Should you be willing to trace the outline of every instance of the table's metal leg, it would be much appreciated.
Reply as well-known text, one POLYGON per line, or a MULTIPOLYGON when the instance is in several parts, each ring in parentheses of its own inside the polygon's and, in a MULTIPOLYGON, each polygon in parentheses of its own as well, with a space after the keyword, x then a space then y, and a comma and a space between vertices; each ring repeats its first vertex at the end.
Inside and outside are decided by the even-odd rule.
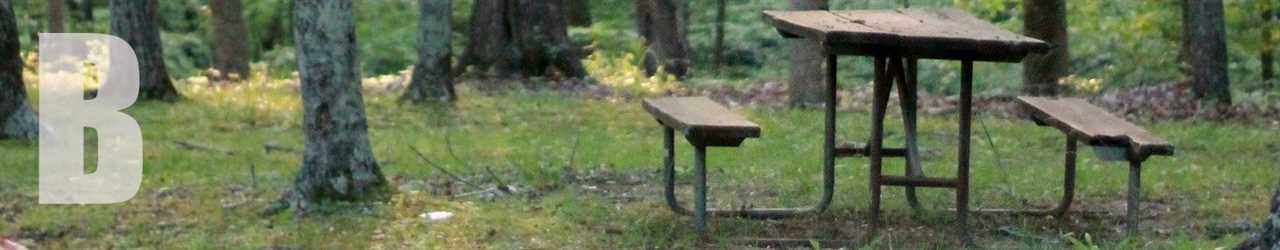
MULTIPOLYGON (((898 89, 898 93, 906 137, 905 142, 906 155, 905 160, 905 175, 911 177, 924 177, 919 153, 917 137, 917 67, 917 58, 894 58, 898 63, 891 62, 890 67, 894 72, 898 89), (906 69, 902 69, 905 63, 906 69)), ((905 186, 906 199, 910 207, 919 212, 921 208, 914 186, 905 186)))
POLYGON ((1129 237, 1135 237, 1138 231, 1140 198, 1141 188, 1141 164, 1142 160, 1138 159, 1130 159, 1129 192, 1127 206, 1127 217, 1126 232, 1129 237))
POLYGON ((890 81, 886 67, 886 58, 882 56, 878 56, 874 58, 875 77, 873 87, 874 97, 872 111, 872 135, 869 143, 870 151, 870 181, 871 195, 870 220, 876 232, 881 223, 880 220, 881 191, 883 147, 884 122, 885 114, 890 87, 890 81))
POLYGON ((706 231, 706 219, 707 215, 706 198, 707 189, 706 180, 706 172, 705 159, 706 147, 698 144, 695 148, 694 172, 695 178, 695 209, 694 218, 697 231, 705 235, 706 231))
POLYGON ((1077 151, 1077 141, 1075 137, 1067 134, 1065 160, 1063 195, 1061 202, 1052 212, 1059 218, 1065 221, 1067 213, 1073 201, 1075 182, 1077 151))
MULTIPOLYGON (((820 200, 813 207, 798 208, 710 209, 700 208, 696 210, 705 211, 705 215, 716 216, 731 216, 768 219, 782 218, 801 214, 823 212, 829 207, 833 199, 835 188, 835 152, 836 114, 838 102, 836 98, 838 86, 836 78, 837 68, 836 55, 828 55, 826 70, 826 113, 823 164, 823 192, 820 200)), ((672 128, 664 126, 664 142, 665 156, 664 160, 665 190, 666 203, 673 212, 683 215, 695 215, 695 212, 683 207, 678 200, 675 193, 675 132, 672 128)), ((695 160, 696 169, 695 175, 703 176, 696 172, 699 168, 705 170, 705 149, 702 149, 695 160)), ((699 177, 705 181, 704 177, 699 177)))
POLYGON ((837 98, 838 82, 837 78, 838 66, 837 56, 833 54, 827 56, 827 62, 825 71, 826 75, 825 80, 826 84, 825 125, 824 149, 823 158, 823 174, 824 172, 823 187, 824 193, 819 203, 815 206, 815 210, 819 212, 824 211, 830 204, 833 198, 833 194, 835 189, 835 159, 837 110, 839 103, 837 98))
POLYGON ((966 242, 971 242, 971 237, 968 226, 967 220, 968 214, 970 151, 972 112, 972 100, 973 62, 969 60, 962 61, 962 75, 960 105, 960 120, 959 131, 960 129, 958 156, 958 165, 956 196, 956 200, 958 223, 964 238, 966 242))

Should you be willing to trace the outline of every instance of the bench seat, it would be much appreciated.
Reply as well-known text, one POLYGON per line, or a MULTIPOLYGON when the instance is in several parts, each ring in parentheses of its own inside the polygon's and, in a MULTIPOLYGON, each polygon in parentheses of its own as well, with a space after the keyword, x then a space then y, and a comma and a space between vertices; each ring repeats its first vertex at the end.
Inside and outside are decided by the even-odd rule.
MULTIPOLYGON (((1110 113, 1079 98, 1050 98, 1021 96, 1017 99, 1033 121, 1042 126, 1048 126, 1056 128, 1066 135, 1067 141, 1066 147, 1063 198, 1057 208, 1050 210, 1060 218, 1064 218, 1073 200, 1076 169, 1076 142, 1080 141, 1090 146, 1113 147, 1125 149, 1125 155, 1113 159, 1126 159, 1129 163, 1129 178, 1125 232, 1131 237, 1138 235, 1139 209, 1141 198, 1141 165, 1150 155, 1172 155, 1174 148, 1169 142, 1148 132, 1144 129, 1110 113)), ((1112 156, 1099 155, 1104 160, 1112 156)))
POLYGON ((761 133, 760 127, 756 124, 705 97, 669 97, 644 100, 644 108, 662 124, 681 132, 693 145, 733 147, 739 146, 746 138, 758 138, 761 133))
POLYGON ((1174 155, 1174 146, 1164 139, 1153 135, 1144 129, 1133 124, 1079 98, 1048 98, 1023 96, 1016 98, 1018 102, 1023 105, 1036 123, 1045 126, 1052 126, 1074 137, 1091 146, 1123 147, 1128 149, 1129 156, 1138 159, 1144 159, 1151 155, 1174 155))

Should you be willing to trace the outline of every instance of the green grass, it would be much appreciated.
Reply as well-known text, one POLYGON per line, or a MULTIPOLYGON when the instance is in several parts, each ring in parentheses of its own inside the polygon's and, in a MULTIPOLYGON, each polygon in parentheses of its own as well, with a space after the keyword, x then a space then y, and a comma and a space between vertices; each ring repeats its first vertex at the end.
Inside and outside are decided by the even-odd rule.
MULTIPOLYGON (((366 96, 374 151, 394 186, 415 181, 442 182, 448 179, 412 154, 410 144, 453 173, 487 184, 484 168, 491 168, 506 182, 516 184, 531 193, 492 199, 450 197, 426 191, 397 193, 390 202, 371 204, 331 204, 332 209, 320 215, 296 218, 287 214, 264 218, 257 214, 286 188, 299 166, 300 153, 266 153, 261 149, 266 142, 301 148, 300 101, 289 80, 256 79, 241 87, 205 88, 202 81, 183 81, 187 100, 176 103, 139 103, 127 111, 141 123, 145 140, 145 179, 139 196, 122 204, 85 206, 36 205, 36 146, 14 141, 0 142, 0 233, 43 248, 89 248, 167 246, 198 248, 450 248, 691 248, 701 246, 687 219, 667 211, 660 198, 661 131, 635 99, 590 99, 566 93, 517 90, 489 96, 464 87, 464 98, 453 107, 397 105, 397 92, 367 86, 366 96), (179 148, 174 141, 189 141, 234 151, 233 155, 179 148), (457 216, 441 222, 426 222, 417 215, 433 211, 451 211, 457 216), (587 181, 571 182, 563 176, 572 171, 587 181), (446 135, 460 161, 449 154, 446 135), (250 176, 251 165, 256 171, 256 189, 250 176)), ((1234 244, 1243 235, 1209 238, 1208 227, 1263 218, 1265 197, 1276 186, 1279 138, 1271 128, 1203 121, 1170 121, 1144 125, 1178 145, 1178 155, 1147 160, 1144 176, 1145 200, 1156 204, 1161 213, 1145 220, 1141 241, 1121 241, 1121 214, 1093 218, 1073 217, 1073 228, 1063 228, 1052 218, 977 216, 973 222, 979 245, 1024 248, 1058 248, 1066 245, 1010 237, 998 232, 1001 226, 1062 241, 1068 231, 1080 240, 1086 232, 1096 245, 1114 248, 1209 248, 1234 244)), ((740 109, 764 128, 764 136, 735 149, 710 149, 712 203, 721 206, 803 206, 815 201, 820 191, 821 113, 815 110, 740 109)), ((881 247, 942 248, 959 243, 948 207, 952 205, 952 191, 923 190, 926 212, 914 217, 898 188, 885 188, 886 233, 875 239, 866 234, 867 160, 839 159, 836 202, 826 214, 779 221, 712 219, 712 242, 748 237, 783 237, 850 240, 881 247)), ((996 155, 977 126, 973 152, 972 207, 1048 207, 1058 198, 1063 138, 1058 132, 1023 121, 979 115, 1001 153, 996 155)), ((1127 171, 1123 164, 1099 161, 1082 148, 1076 208, 1122 212, 1127 171)), ((924 116, 921 125, 923 146, 939 155, 925 158, 926 173, 950 177, 954 170, 955 124, 950 116, 924 116)), ((860 141, 867 137, 869 114, 843 111, 839 119, 841 140, 860 141)), ((691 147, 679 145, 680 176, 686 185, 691 147)), ((901 160, 889 160, 887 173, 901 173, 901 160)), ((902 141, 900 130, 889 129, 890 143, 902 141)), ((900 118, 891 113, 888 127, 899 128, 900 118)), ((682 188, 682 199, 688 200, 688 189, 682 188)))

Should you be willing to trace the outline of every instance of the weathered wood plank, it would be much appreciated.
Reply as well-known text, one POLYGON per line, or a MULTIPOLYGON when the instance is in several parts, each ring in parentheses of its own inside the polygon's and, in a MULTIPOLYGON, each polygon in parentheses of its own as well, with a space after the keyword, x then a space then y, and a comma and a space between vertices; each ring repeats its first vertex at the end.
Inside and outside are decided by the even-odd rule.
POLYGON ((1144 129, 1133 124, 1079 98, 1061 98, 1057 99, 1023 96, 1016 99, 1022 104, 1036 121, 1048 126, 1052 126, 1079 138, 1087 144, 1093 146, 1114 146, 1129 147, 1132 153, 1140 157, 1145 157, 1149 155, 1173 155, 1174 147, 1168 141, 1152 134, 1144 129))
POLYGON ((1048 43, 1008 31, 958 10, 947 8, 909 8, 894 10, 803 11, 765 11, 764 15, 784 36, 801 37, 822 41, 829 53, 863 55, 896 55, 922 58, 945 59, 963 59, 983 61, 1019 61, 1029 53, 1043 53, 1051 47, 1048 43))
POLYGON ((644 101, 644 108, 664 125, 680 131, 695 145, 716 146, 736 146, 746 138, 755 138, 760 136, 761 130, 758 125, 705 97, 668 97, 664 98, 648 99, 644 101))

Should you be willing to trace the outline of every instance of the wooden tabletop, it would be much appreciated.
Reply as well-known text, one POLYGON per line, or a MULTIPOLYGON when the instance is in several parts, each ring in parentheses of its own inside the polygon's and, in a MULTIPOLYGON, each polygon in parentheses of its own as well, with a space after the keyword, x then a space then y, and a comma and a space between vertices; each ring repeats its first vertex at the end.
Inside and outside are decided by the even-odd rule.
POLYGON ((940 59, 1011 62, 1017 62, 1030 53, 1044 53, 1052 47, 1049 43, 1004 30, 990 23, 956 9, 946 8, 907 8, 891 10, 802 11, 764 11, 763 16, 786 37, 815 39, 821 42, 828 53, 877 56, 897 56, 940 59))

